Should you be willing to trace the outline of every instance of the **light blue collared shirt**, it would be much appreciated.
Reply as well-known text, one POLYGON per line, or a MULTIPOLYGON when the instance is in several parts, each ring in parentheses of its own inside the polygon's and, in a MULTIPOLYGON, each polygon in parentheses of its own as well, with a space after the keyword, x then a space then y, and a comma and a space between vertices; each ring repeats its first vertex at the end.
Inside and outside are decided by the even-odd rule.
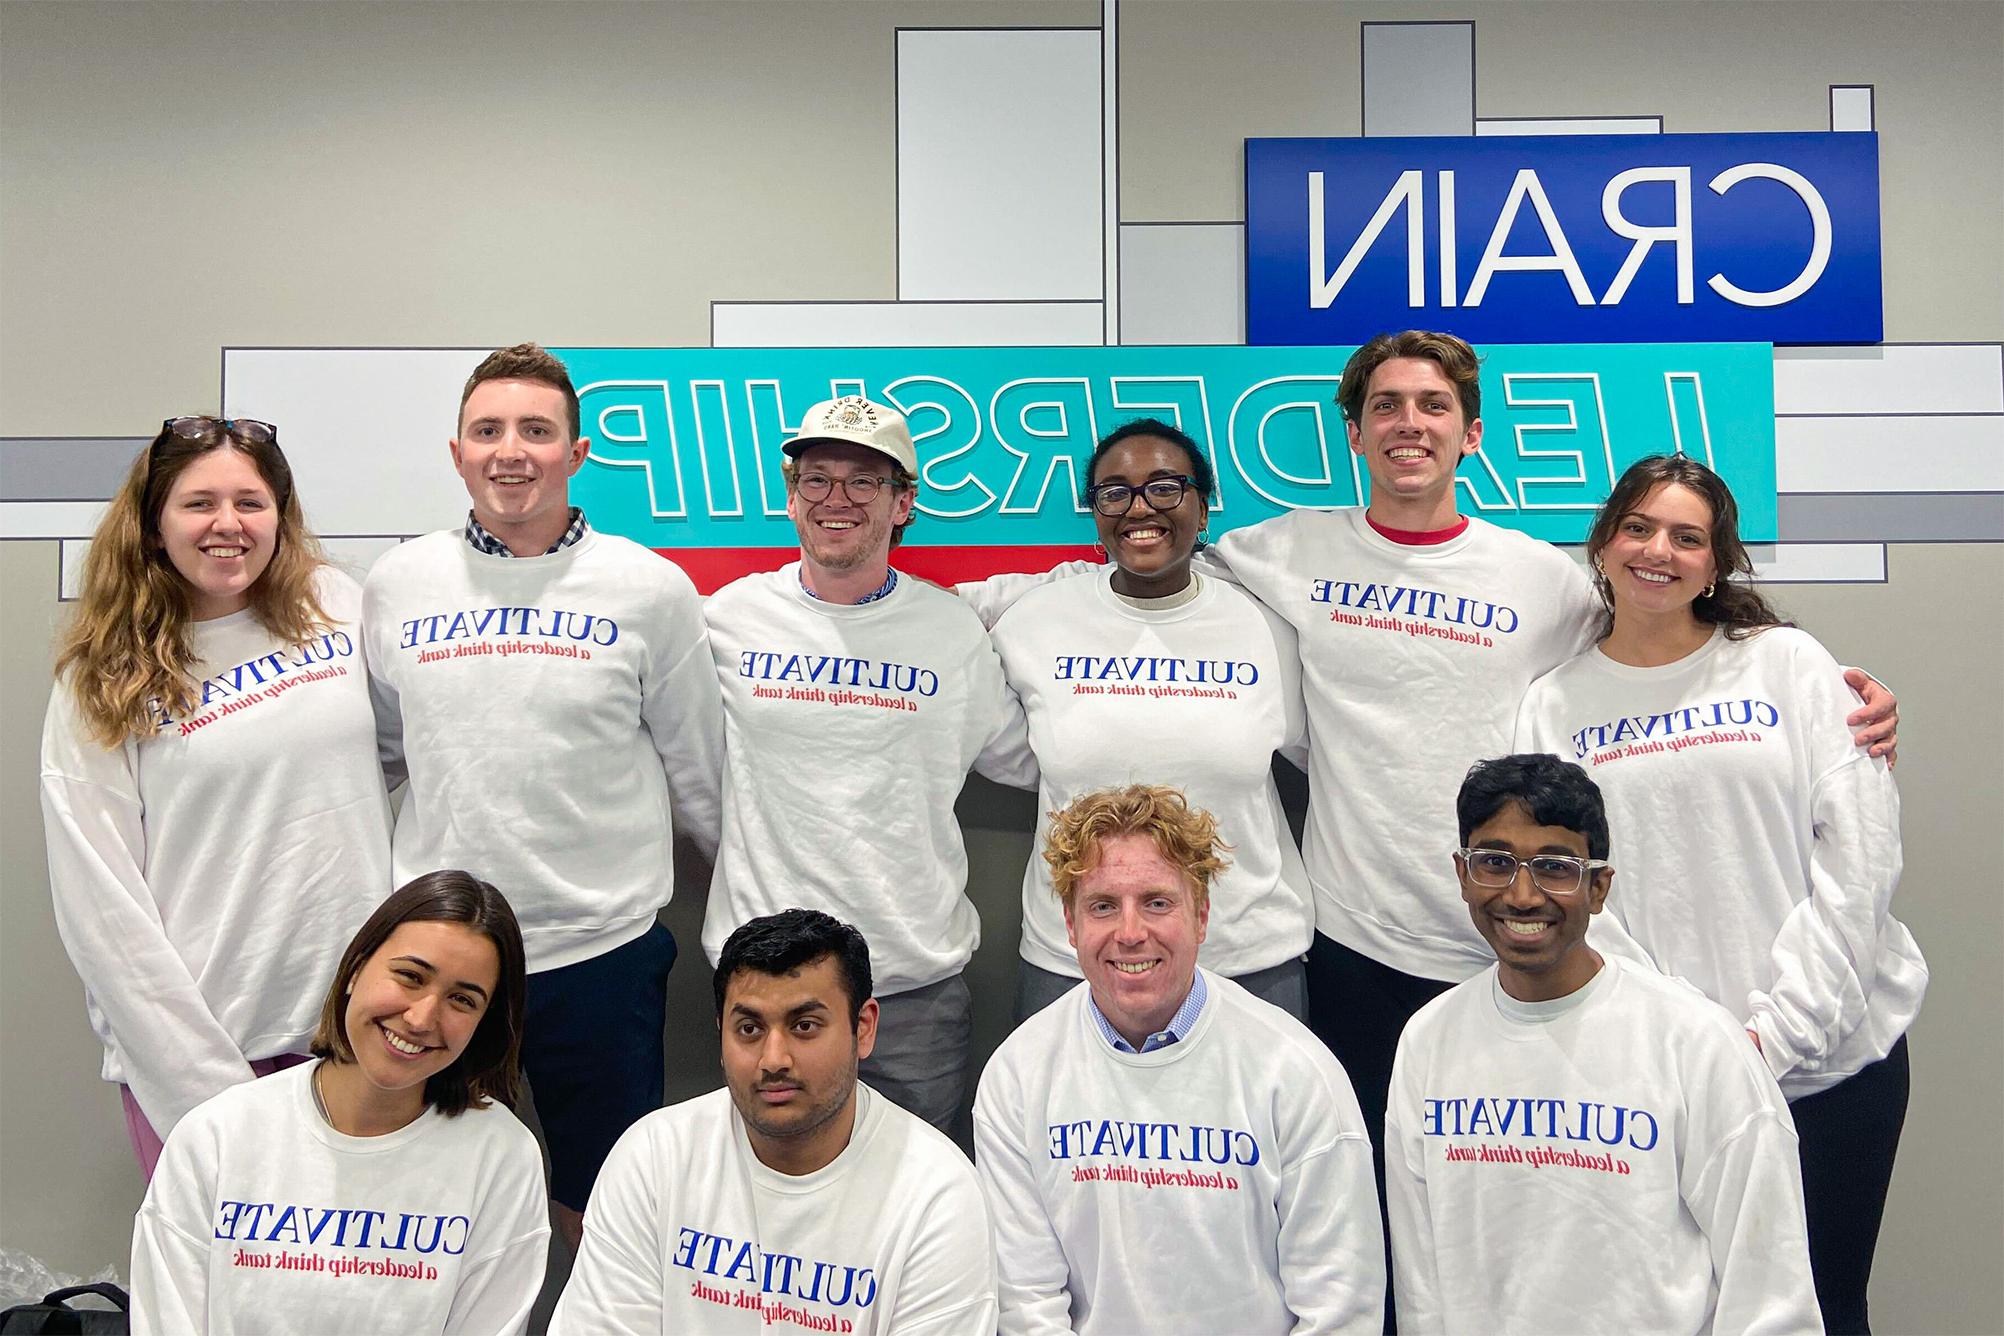
POLYGON ((1200 1017, 1207 1000, 1208 988, 1203 974, 1200 970, 1194 974, 1192 986, 1185 1000, 1163 1030, 1147 1035, 1138 1050, 1128 1043, 1106 1018, 1088 992, 1087 998, 1092 1017, 1102 1036, 1117 1052, 1144 1054, 1186 1039, 1200 1017))

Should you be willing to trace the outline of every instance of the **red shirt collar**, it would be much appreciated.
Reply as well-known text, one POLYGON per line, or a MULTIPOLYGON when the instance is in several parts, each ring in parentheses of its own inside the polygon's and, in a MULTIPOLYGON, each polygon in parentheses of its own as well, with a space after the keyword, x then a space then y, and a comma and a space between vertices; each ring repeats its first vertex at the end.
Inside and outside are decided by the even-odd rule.
POLYGON ((1433 531, 1409 531, 1390 528, 1372 519, 1367 512, 1365 518, 1372 529, 1391 542, 1409 546, 1428 546, 1441 544, 1460 536, 1469 526, 1469 517, 1458 517, 1456 523, 1447 528, 1433 531))

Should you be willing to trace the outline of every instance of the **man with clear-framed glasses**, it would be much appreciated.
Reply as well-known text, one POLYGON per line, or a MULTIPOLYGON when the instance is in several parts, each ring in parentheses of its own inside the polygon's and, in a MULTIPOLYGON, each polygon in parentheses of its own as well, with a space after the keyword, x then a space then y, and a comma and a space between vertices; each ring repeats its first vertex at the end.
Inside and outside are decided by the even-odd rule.
POLYGON ((1456 800, 1461 846, 1452 854, 1463 902, 1497 964, 1425 1005, 1406 1026, 1396 1052, 1386 1124, 1386 1188, 1400 1329, 1415 1332, 1675 1331, 1711 1333, 1822 1330, 1810 1271, 1795 1128, 1775 1080, 1734 1017, 1686 985, 1588 943, 1620 944, 1599 913, 1613 883, 1605 809, 1598 789, 1579 767, 1550 755, 1518 755, 1476 763, 1456 800))
POLYGON ((871 943, 880 1012, 876 1049, 861 1067, 862 1078, 895 1103, 947 1131, 960 1111, 966 1086, 972 1003, 961 973, 979 940, 979 916, 966 894, 967 857, 953 805, 971 767, 1001 782, 1034 788, 1035 774, 1014 774, 1004 759, 1021 753, 1022 716, 979 619, 950 594, 891 569, 888 556, 914 515, 919 466, 904 416, 858 395, 817 403, 784 447, 788 513, 799 537, 799 558, 778 571, 745 576, 710 598, 705 616, 724 700, 726 748, 723 833, 702 936, 713 964, 731 932, 748 920, 796 906, 823 910, 857 926, 871 943))

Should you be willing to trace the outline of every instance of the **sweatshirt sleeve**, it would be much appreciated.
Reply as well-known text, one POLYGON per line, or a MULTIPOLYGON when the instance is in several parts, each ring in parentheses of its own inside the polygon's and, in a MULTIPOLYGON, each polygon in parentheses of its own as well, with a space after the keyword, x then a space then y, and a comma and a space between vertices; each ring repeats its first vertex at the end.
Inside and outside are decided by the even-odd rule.
MULTIPOLYGON (((461 1274, 444 1330, 452 1336, 521 1336, 525 1331, 546 1270, 549 1230, 540 1151, 524 1128, 514 1151, 495 1178, 482 1208, 481 1235, 493 1244, 480 1257, 469 1259, 461 1274)), ((498 1107, 493 1112, 512 1117, 498 1107)))
POLYGON ((994 1336, 997 1326, 995 1241, 981 1193, 970 1175, 933 1197, 912 1230, 889 1320, 889 1330, 897 1336, 994 1336))
POLYGON ((678 588, 669 602, 662 646, 650 648, 650 669, 642 685, 642 718, 666 774, 675 830, 690 836, 708 859, 715 860, 721 833, 724 728, 721 695, 700 602, 678 570, 678 588))
POLYGON ((1800 1065, 1812 1070, 1861 1024, 1875 983, 1883 934, 1890 919, 1890 903, 1902 869, 1899 798, 1887 763, 1855 748, 1843 723, 1843 703, 1851 698, 1833 659, 1809 641, 1815 662, 1802 664, 1801 726, 1816 736, 1814 754, 1823 765, 1814 780, 1809 804, 1812 823, 1808 893, 1783 922, 1771 951, 1775 978, 1770 990, 1753 992, 1748 1000, 1751 1020, 1770 1070, 1778 1079, 1800 1065))
POLYGON ((1377 1203, 1370 1143, 1360 1126, 1340 1133, 1334 1141, 1291 1162, 1282 1171, 1277 1204, 1279 1214, 1278 1263, 1285 1300, 1295 1319, 1292 1336, 1323 1336, 1334 1333, 1374 1336, 1382 1330, 1385 1282, 1384 1240, 1377 1203))
POLYGON ((377 579, 371 578, 363 586, 361 622, 358 631, 368 669, 371 702, 375 718, 378 753, 387 788, 393 790, 409 780, 404 744, 404 733, 399 694, 382 667, 388 659, 387 650, 378 631, 381 601, 377 579))
POLYGON ((131 747, 108 751, 84 736, 67 687, 57 684, 44 728, 40 784, 56 924, 71 960, 104 1021, 130 1086, 153 1129, 164 1139, 187 1112, 224 1089, 254 1076, 236 1043, 213 1013, 183 959, 168 939, 156 899, 144 876, 146 836, 131 747))
POLYGON ((569 1278, 547 1328, 551 1336, 650 1336, 660 1330, 664 1281, 659 1231, 660 1213, 654 1176, 659 1162, 643 1125, 637 1124, 621 1137, 601 1168, 586 1211, 582 1243, 569 1278))
POLYGON ((168 1137, 134 1224, 131 1265, 131 1329, 138 1336, 195 1336, 208 1330, 208 1234, 212 1228, 211 1205, 215 1172, 193 1137, 168 1137))
POLYGON ((1284 730, 1280 754, 1299 769, 1307 771, 1309 739, 1302 666, 1297 633, 1291 625, 1254 598, 1254 603, 1272 636, 1279 674, 1279 684, 1282 694, 1284 730))
POLYGON ((1707 1241, 1718 1290, 1711 1329, 1717 1336, 1786 1336, 1823 1330, 1809 1265, 1797 1141, 1783 1112, 1765 1109, 1748 1117, 1705 1161, 1686 1166, 1685 1201, 1707 1241))
POLYGON ((1070 1332, 1069 1265, 1038 1192, 1027 1153, 1016 1135, 1023 1120, 1000 1091, 1010 1077, 990 1064, 996 1080, 984 1075, 973 1111, 977 1170, 994 1224, 997 1263, 998 1329, 1002 1336, 1043 1336, 1070 1332))
POLYGON ((1394 1063, 1385 1127, 1385 1191, 1391 1231, 1394 1291, 1400 1328, 1415 1334, 1445 1331, 1422 1144, 1418 1130, 1417 1095, 1410 1081, 1409 1048, 1401 1041, 1394 1063))
POLYGON ((980 619, 985 629, 992 629, 1006 611, 1026 594, 1058 579, 1099 569, 1098 564, 1082 559, 1062 563, 1042 573, 1000 573, 983 580, 958 583, 952 589, 980 619))

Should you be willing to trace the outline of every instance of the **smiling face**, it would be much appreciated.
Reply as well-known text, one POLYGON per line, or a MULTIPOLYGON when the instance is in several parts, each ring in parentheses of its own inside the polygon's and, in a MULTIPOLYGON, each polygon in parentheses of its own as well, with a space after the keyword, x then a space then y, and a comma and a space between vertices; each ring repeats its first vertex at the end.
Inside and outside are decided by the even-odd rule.
POLYGON ((279 516, 272 492, 250 457, 236 449, 221 445, 192 461, 176 477, 157 518, 160 547, 191 593, 193 620, 208 620, 240 611, 249 604, 249 592, 269 564, 276 547, 279 516))
POLYGON ((475 1034, 495 992, 501 967, 495 945, 486 934, 462 922, 408 921, 399 925, 350 980, 343 1015, 344 1029, 360 1075, 380 1094, 404 1096, 421 1106, 425 1081, 457 1060, 475 1034))
POLYGON ((913 490, 885 485, 866 505, 851 499, 838 484, 820 502, 809 502, 795 490, 799 479, 821 475, 839 484, 859 475, 887 478, 895 476, 898 467, 888 456, 860 445, 831 441, 808 446, 799 453, 788 489, 787 513, 799 536, 803 561, 819 571, 838 576, 861 571, 878 571, 887 564, 893 530, 910 518, 915 498, 913 490))
POLYGON ((1392 528, 1443 529, 1455 520, 1453 500, 1455 474, 1460 460, 1479 449, 1483 424, 1467 419, 1454 384, 1438 363, 1429 358, 1392 358, 1377 366, 1368 380, 1358 419, 1346 423, 1350 447, 1361 456, 1371 479, 1371 513, 1392 528))
POLYGON ((791 1174, 812 1172, 833 1160, 847 1143, 852 1129, 858 1064, 873 1050, 878 1008, 874 999, 865 1002, 853 1027, 850 1000, 837 958, 829 954, 778 975, 742 968, 727 981, 722 1014, 722 1065, 733 1102, 744 1122, 755 1153, 766 1166, 791 1174))
MULTIPOLYGON (((1499 959, 1503 987, 1513 997, 1523 1001, 1547 1001, 1568 995, 1588 982, 1600 966, 1600 957, 1585 944, 1589 921, 1604 903, 1612 876, 1611 868, 1593 871, 1579 893, 1555 896, 1537 887, 1528 869, 1521 866, 1509 886, 1492 888, 1474 883, 1460 854, 1454 856, 1462 895, 1474 923, 1499 959)), ((1540 854, 1555 854, 1584 859, 1590 856, 1587 836, 1566 828, 1539 825, 1521 801, 1506 801, 1494 815, 1470 831, 1466 845, 1472 850, 1493 848, 1526 860, 1540 854)))
POLYGON ((1189 877, 1162 855, 1153 838, 1145 834, 1118 834, 1100 842, 1098 863, 1079 877, 1065 911, 1068 936, 1098 1008, 1118 1032, 1138 1049, 1145 1037, 1164 1028, 1189 995, 1208 921, 1208 898, 1200 903, 1189 877))
POLYGON ((568 527, 570 504, 568 484, 589 453, 588 439, 570 439, 567 401, 556 387, 527 379, 495 379, 476 385, 462 408, 459 435, 450 442, 451 458, 467 489, 478 522, 520 555, 541 555, 568 527))
POLYGON ((1153 508, 1139 490, 1152 479, 1194 476, 1197 471, 1185 451, 1173 442, 1152 436, 1134 436, 1119 442, 1101 456, 1090 482, 1094 486, 1115 482, 1136 489, 1124 511, 1111 516, 1093 512, 1099 539, 1118 569, 1113 579, 1115 590, 1133 597, 1160 597, 1187 587, 1191 559, 1207 518, 1205 498, 1193 487, 1187 487, 1179 503, 1166 511, 1153 508))
POLYGON ((1617 618, 1627 614, 1651 616, 1682 612, 1690 616, 1691 605, 1716 577, 1718 569, 1712 546, 1713 510, 1705 498, 1682 484, 1665 482, 1652 487, 1633 508, 1619 518, 1606 544, 1594 555, 1611 592, 1617 618))

